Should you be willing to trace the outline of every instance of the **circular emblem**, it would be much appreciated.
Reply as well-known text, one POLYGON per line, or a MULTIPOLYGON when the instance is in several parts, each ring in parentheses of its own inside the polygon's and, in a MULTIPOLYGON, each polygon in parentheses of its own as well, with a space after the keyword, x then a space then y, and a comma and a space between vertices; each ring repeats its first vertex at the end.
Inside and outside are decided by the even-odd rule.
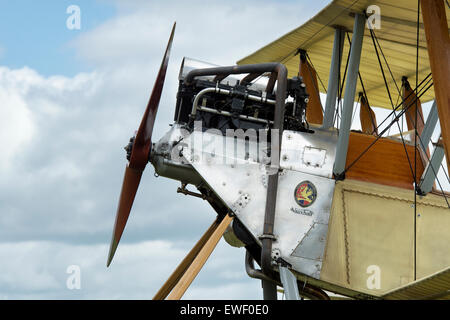
POLYGON ((313 183, 309 181, 304 181, 300 183, 299 183, 295 189, 294 197, 298 205, 302 207, 308 207, 313 204, 316 199, 317 195, 317 191, 313 183))

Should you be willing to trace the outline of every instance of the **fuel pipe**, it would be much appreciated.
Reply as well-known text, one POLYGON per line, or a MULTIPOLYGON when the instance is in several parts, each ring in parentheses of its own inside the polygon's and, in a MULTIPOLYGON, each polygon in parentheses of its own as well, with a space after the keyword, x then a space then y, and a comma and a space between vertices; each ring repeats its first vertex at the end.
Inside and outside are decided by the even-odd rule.
MULTIPOLYGON (((276 173, 269 175, 268 179, 263 234, 260 238, 262 244, 261 259, 261 264, 262 272, 271 279, 275 278, 277 274, 273 271, 271 252, 272 254, 272 242, 276 239, 273 233, 275 217, 276 199, 278 184, 279 156, 283 129, 287 83, 287 69, 282 63, 263 63, 261 64, 253 64, 238 66, 219 67, 196 69, 189 72, 184 80, 187 85, 192 84, 195 77, 202 76, 227 76, 233 74, 244 74, 242 73, 256 74, 271 73, 270 79, 274 79, 275 73, 277 76, 277 82, 273 129, 278 131, 278 153, 277 157, 272 157, 273 162, 271 162, 271 166, 277 169, 276 173)), ((272 144, 275 142, 272 138, 272 144)))

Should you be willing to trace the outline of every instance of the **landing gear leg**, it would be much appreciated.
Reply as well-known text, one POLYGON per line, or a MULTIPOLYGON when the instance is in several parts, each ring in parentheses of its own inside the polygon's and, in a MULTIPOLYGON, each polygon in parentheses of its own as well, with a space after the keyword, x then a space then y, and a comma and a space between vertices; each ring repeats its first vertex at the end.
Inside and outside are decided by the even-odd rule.
POLYGON ((266 300, 277 300, 277 286, 275 283, 265 280, 260 280, 262 281, 263 295, 263 299, 266 300))

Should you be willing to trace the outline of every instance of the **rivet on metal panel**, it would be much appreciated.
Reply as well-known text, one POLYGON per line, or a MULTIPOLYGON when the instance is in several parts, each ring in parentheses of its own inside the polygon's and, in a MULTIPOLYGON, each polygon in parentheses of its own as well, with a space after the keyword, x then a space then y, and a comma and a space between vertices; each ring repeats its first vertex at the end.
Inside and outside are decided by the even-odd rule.
POLYGON ((281 257, 281 253, 279 249, 273 249, 272 252, 272 259, 275 260, 276 260, 281 257))
POLYGON ((250 200, 250 195, 246 193, 243 193, 233 204, 231 207, 232 211, 236 214, 240 213, 241 210, 247 205, 250 200))

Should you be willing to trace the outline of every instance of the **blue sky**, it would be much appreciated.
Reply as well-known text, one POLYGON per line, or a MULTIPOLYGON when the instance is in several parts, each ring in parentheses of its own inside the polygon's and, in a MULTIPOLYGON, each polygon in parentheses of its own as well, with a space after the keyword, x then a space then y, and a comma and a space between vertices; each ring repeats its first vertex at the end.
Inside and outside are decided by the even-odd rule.
POLYGON ((116 14, 116 9, 113 2, 85 0, 78 1, 72 0, 42 1, 15 1, 1 0, 0 5, 0 46, 2 50, 0 56, 0 64, 15 68, 20 68, 24 66, 29 66, 45 76, 58 74, 72 76, 81 71, 90 71, 89 66, 81 60, 76 58, 75 49, 69 43, 82 32, 88 32, 116 14), (70 5, 78 5, 81 9, 81 30, 69 30, 66 26, 66 21, 70 15, 65 12, 70 5))

